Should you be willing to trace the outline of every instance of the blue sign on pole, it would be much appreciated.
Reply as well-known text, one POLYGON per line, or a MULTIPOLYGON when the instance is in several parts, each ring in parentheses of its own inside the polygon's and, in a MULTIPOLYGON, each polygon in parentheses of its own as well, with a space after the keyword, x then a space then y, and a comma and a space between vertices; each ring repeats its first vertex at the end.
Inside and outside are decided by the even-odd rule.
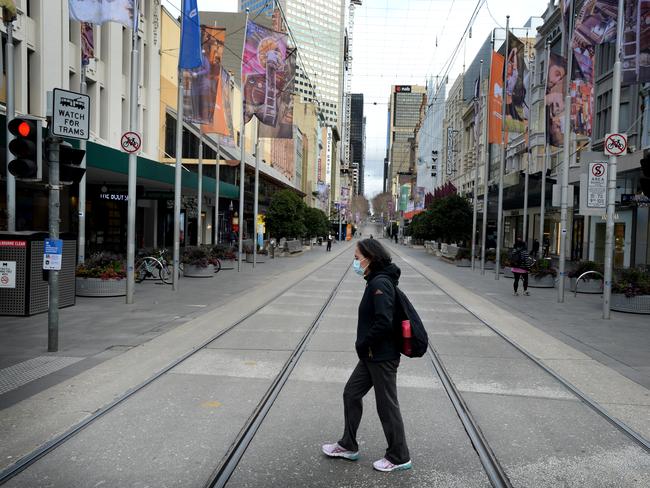
POLYGON ((61 270, 63 247, 63 241, 59 239, 46 239, 44 245, 43 268, 45 270, 61 270))

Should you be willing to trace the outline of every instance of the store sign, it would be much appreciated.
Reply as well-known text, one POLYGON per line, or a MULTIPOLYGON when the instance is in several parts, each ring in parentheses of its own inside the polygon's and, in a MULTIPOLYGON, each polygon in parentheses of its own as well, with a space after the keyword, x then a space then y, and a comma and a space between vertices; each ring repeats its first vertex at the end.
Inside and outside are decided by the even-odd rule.
POLYGON ((454 129, 448 126, 447 133, 447 154, 446 175, 451 176, 455 171, 454 146, 454 129))
POLYGON ((128 200, 128 194, 118 193, 100 193, 99 198, 101 199, 99 200, 104 200, 120 202, 127 202, 128 200))
POLYGON ((325 179, 326 184, 331 184, 332 155, 332 140, 333 136, 332 134, 332 130, 329 126, 326 130, 326 165, 325 172, 326 170, 325 179))
POLYGON ((0 288, 16 288, 16 261, 0 261, 0 288))
POLYGON ((412 86, 410 85, 397 85, 399 86, 395 86, 395 92, 398 93, 411 93, 412 91, 412 86))
POLYGON ((22 248, 26 248, 26 241, 14 240, 0 240, 0 247, 9 247, 22 248))
POLYGON ((45 270, 61 270, 63 247, 63 241, 59 239, 46 239, 44 245, 43 268, 45 270))

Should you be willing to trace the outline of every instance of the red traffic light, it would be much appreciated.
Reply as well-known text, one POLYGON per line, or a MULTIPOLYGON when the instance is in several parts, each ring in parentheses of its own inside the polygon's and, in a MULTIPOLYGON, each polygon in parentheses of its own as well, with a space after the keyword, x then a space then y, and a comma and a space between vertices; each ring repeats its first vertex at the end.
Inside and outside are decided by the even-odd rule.
POLYGON ((21 122, 18 126, 17 130, 19 134, 23 137, 27 137, 29 136, 31 132, 31 128, 30 124, 24 121, 21 121, 21 122))
POLYGON ((36 138, 36 123, 34 120, 21 118, 15 118, 10 121, 8 125, 8 129, 10 133, 17 137, 26 139, 35 140, 36 138))

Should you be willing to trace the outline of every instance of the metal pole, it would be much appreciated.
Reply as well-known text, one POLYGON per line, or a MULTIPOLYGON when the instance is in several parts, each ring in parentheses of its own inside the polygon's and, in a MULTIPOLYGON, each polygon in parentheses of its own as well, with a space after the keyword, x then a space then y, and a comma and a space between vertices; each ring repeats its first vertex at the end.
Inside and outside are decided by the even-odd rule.
MULTIPOLYGON (((478 139, 480 133, 478 128, 475 127, 475 134, 477 135, 476 146, 475 174, 473 196, 473 215, 472 228, 471 251, 471 261, 472 271, 474 271, 476 263, 475 250, 476 242, 478 202, 479 163, 480 153, 480 145, 478 139)), ((481 58, 480 63, 479 83, 477 93, 478 100, 476 110, 480 112, 481 89, 483 70, 483 61, 481 58)), ((481 116, 477 114, 476 120, 478 124, 481 116)))
POLYGON ((215 196, 215 223, 214 238, 213 243, 216 245, 219 241, 219 209, 220 187, 220 157, 221 148, 219 142, 217 145, 216 157, 215 196))
MULTIPOLYGON (((47 151, 49 166, 49 239, 59 239, 60 199, 59 164, 59 150, 61 139, 50 135, 47 140, 47 151)), ((58 352, 59 313, 59 270, 48 270, 49 295, 48 316, 48 352, 58 352)))
POLYGON ((203 134, 201 125, 199 125, 200 130, 199 139, 199 151, 198 174, 198 194, 197 217, 197 244, 199 247, 202 243, 202 208, 203 190, 202 186, 203 172, 203 134))
POLYGON ((342 224, 341 205, 339 201, 338 207, 339 227, 338 234, 339 242, 343 241, 342 240, 342 224))
MULTIPOLYGON (((485 268, 487 221, 488 204, 489 178, 490 147, 489 138, 489 124, 490 116, 488 99, 490 90, 489 89, 491 78, 489 75, 488 88, 485 95, 485 130, 484 171, 484 184, 483 207, 482 230, 481 259, 481 275, 485 275, 485 268)), ((493 29, 492 34, 490 56, 490 66, 491 68, 492 54, 494 50, 495 38, 495 32, 493 29)))
MULTIPOLYGON (((173 242, 173 268, 172 287, 173 291, 177 291, 179 287, 180 261, 180 218, 181 196, 182 172, 182 150, 183 128, 183 71, 178 68, 177 75, 178 84, 177 91, 177 106, 175 160, 174 197, 173 242)), ((181 18, 181 30, 184 17, 184 2, 181 2, 180 16, 181 18)))
MULTIPOLYGON (((544 242, 544 238, 546 194, 546 173, 548 165, 549 151, 549 147, 547 137, 547 132, 546 123, 544 123, 544 152, 542 166, 541 193, 540 210, 539 244, 541 255, 536 257, 538 259, 543 256, 544 242)), ((546 46, 546 64, 547 74, 550 60, 550 39, 547 39, 546 46)))
POLYGON ((506 118, 506 83, 509 45, 509 16, 507 16, 506 27, 505 52, 503 78, 502 101, 502 138, 501 161, 499 169, 498 209, 497 220, 497 230, 495 268, 495 279, 499 281, 500 275, 500 267, 501 263, 500 256, 502 240, 503 226, 503 182, 505 170, 507 145, 505 126, 506 118))
MULTIPOLYGON (((244 93, 242 88, 241 97, 242 95, 241 112, 242 120, 241 118, 240 145, 241 152, 240 161, 240 176, 239 215, 238 250, 238 272, 240 272, 242 268, 243 238, 244 222, 244 198, 245 176, 245 126, 244 93)), ((249 10, 247 7, 246 12, 245 26, 247 26, 249 14, 249 10)), ((243 71, 241 74, 241 85, 244 86, 243 71)), ((242 53, 242 58, 244 57, 242 53)))
MULTIPOLYGON (((561 177, 561 221, 560 225, 561 233, 560 237, 559 262, 558 303, 564 302, 565 279, 565 269, 567 242, 568 202, 569 169, 570 159, 571 129, 571 100, 570 87, 572 68, 573 55, 571 47, 571 36, 567 35, 565 54, 567 58, 567 67, 565 84, 564 129, 563 152, 563 161, 561 177)), ((571 2, 569 20, 569 28, 568 32, 573 32, 574 2, 571 2)), ((612 110, 617 110, 612 106, 612 110)))
POLYGON ((257 226, 259 198, 259 167, 260 163, 259 146, 259 139, 257 139, 255 147, 255 167, 254 190, 254 210, 253 225, 254 229, 253 256, 253 267, 254 269, 256 264, 257 250, 257 243, 258 231, 257 226))
MULTIPOLYGON (((528 246, 528 209, 529 187, 529 182, 530 164, 532 155, 531 148, 531 141, 530 120, 532 113, 529 105, 529 114, 527 126, 527 161, 524 176, 524 194, 523 217, 523 226, 522 237, 528 246)), ((534 63, 529 62, 530 68, 529 71, 528 89, 529 99, 532 103, 532 80, 534 76, 534 63)), ((528 39, 528 32, 526 36, 528 39)), ((529 54, 529 61, 531 60, 529 54)))
MULTIPOLYGON (((614 219, 616 201, 617 161, 617 156, 610 156, 607 175, 608 177, 608 188, 606 222, 606 240, 604 278, 603 301, 603 319, 610 319, 610 303, 613 266, 614 230, 615 226, 614 219)), ((624 32, 624 0, 619 0, 616 45, 616 60, 614 65, 613 78, 612 103, 612 113, 610 127, 610 133, 617 133, 619 128, 620 89, 621 85, 621 51, 624 32)))
POLYGON ((10 173, 8 169, 8 164, 14 158, 9 149, 9 142, 13 139, 13 135, 9 132, 8 127, 10 121, 14 119, 15 115, 15 98, 14 59, 13 21, 5 22, 7 37, 5 53, 6 65, 6 158, 6 193, 7 215, 7 230, 13 233, 16 229, 15 225, 16 221, 16 209, 15 205, 16 195, 16 184, 15 176, 10 173))
MULTIPOLYGON (((86 208, 86 175, 85 171, 79 183, 78 214, 79 221, 78 228, 77 260, 78 264, 84 263, 85 259, 85 238, 86 216, 85 212, 86 208)), ((81 73, 80 91, 83 95, 87 93, 86 71, 87 67, 82 60, 81 73)), ((80 165, 81 168, 86 168, 86 155, 85 153, 87 145, 85 139, 80 139, 80 149, 84 151, 84 155, 80 165)))
MULTIPOLYGON (((136 202, 137 158, 136 152, 129 154, 128 177, 128 198, 127 202, 128 206, 127 229, 127 289, 126 304, 132 304, 134 300, 135 276, 134 261, 135 263, 135 236, 136 202)), ((139 0, 134 1, 134 15, 132 31, 132 50, 131 54, 130 91, 129 97, 130 107, 129 127, 131 131, 137 132, 137 105, 139 69, 138 54, 138 32, 139 0)))

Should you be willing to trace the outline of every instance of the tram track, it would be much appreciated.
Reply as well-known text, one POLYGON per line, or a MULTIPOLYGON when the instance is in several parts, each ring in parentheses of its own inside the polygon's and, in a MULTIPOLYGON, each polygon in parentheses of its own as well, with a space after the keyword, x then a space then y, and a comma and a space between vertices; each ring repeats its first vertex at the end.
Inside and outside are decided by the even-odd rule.
POLYGON ((650 441, 640 434, 618 419, 609 414, 602 406, 564 378, 525 349, 489 323, 437 284, 416 267, 412 265, 404 255, 391 246, 394 253, 399 257, 428 282, 440 290, 457 305, 463 309, 469 314, 511 346, 551 377, 558 382, 579 400, 629 438, 637 445, 650 454, 650 441))
MULTIPOLYGON (((267 300, 231 324, 167 365, 142 382, 122 394, 87 417, 19 459, 15 463, 0 471, 0 486, 4 484, 59 447, 104 416, 162 377, 173 369, 228 333, 296 287, 308 278, 310 274, 287 286, 267 300)), ((280 372, 256 409, 252 417, 258 418, 262 411, 268 411, 272 403, 265 410, 264 405, 271 398, 277 397, 279 389, 274 394, 273 389, 277 384, 284 384, 299 357, 294 357, 299 349, 303 350, 309 336, 313 333, 314 327, 326 308, 330 304, 347 272, 347 267, 345 272, 337 283, 312 324, 280 372), (290 371, 285 376, 286 370, 290 371)), ((327 267, 333 262, 344 254, 343 250, 314 270, 312 274, 327 267)), ((245 425, 244 430, 249 430, 254 423, 254 418, 245 425)), ((235 441, 238 445, 247 438, 243 435, 235 441)))

